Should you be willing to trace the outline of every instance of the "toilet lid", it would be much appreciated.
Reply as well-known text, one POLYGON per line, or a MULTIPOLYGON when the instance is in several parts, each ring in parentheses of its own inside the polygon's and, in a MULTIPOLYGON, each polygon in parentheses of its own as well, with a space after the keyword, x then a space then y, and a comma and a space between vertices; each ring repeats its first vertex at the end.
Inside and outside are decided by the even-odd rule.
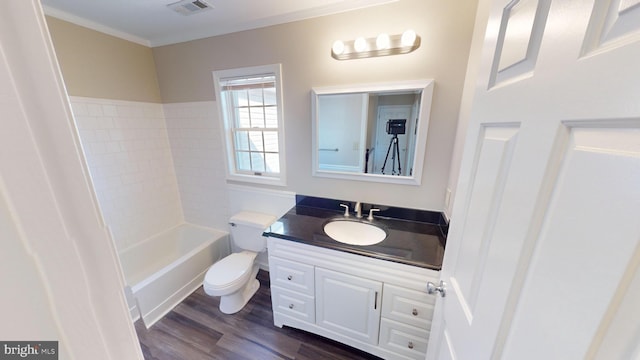
POLYGON ((234 253, 217 262, 210 268, 205 277, 205 281, 208 285, 216 287, 225 286, 237 281, 251 269, 255 257, 255 253, 243 252, 238 253, 234 253))

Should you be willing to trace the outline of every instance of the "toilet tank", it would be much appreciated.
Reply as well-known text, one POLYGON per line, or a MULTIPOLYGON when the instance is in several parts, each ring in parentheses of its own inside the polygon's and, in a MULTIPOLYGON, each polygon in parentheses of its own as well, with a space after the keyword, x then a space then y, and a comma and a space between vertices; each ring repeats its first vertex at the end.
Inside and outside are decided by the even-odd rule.
POLYGON ((262 236, 263 232, 276 220, 275 216, 268 214, 247 211, 243 211, 236 214, 230 218, 231 231, 232 239, 239 248, 256 252, 263 252, 266 248, 266 237, 262 236))

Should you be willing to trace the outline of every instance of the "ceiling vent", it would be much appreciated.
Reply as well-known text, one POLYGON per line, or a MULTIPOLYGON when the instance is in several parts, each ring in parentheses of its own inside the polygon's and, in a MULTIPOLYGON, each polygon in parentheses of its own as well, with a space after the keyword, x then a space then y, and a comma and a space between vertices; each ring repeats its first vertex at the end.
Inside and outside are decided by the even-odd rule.
POLYGON ((173 3, 166 5, 174 11, 183 15, 190 15, 202 12, 207 11, 213 8, 213 6, 209 4, 202 0, 184 0, 173 3))

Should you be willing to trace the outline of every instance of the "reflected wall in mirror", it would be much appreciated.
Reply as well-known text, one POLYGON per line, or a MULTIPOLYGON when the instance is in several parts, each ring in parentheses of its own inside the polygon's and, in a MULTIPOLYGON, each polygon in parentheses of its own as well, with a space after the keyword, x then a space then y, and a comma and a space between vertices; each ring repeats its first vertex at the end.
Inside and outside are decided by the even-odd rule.
POLYGON ((433 89, 433 80, 418 80, 405 82, 335 87, 312 88, 313 133, 313 176, 359 180, 420 185, 422 172, 433 89))

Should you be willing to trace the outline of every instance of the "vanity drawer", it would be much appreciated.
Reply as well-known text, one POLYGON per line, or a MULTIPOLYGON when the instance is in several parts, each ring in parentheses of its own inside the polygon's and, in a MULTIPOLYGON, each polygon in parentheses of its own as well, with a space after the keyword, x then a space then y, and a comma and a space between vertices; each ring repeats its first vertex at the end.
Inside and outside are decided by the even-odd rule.
POLYGON ((408 357, 414 359, 424 360, 426 354, 429 336, 429 331, 388 319, 382 317, 380 327, 379 346, 394 352, 408 357))
POLYGON ((276 286, 312 296, 314 293, 314 267, 312 266, 271 256, 269 259, 270 281, 272 286, 276 286))
POLYGON ((435 302, 435 296, 427 293, 387 284, 385 284, 383 292, 382 309, 382 316, 391 319, 427 330, 430 329, 435 302))
POLYGON ((273 311, 281 313, 311 323, 315 323, 315 302, 313 297, 275 286, 271 286, 271 292, 273 311))

